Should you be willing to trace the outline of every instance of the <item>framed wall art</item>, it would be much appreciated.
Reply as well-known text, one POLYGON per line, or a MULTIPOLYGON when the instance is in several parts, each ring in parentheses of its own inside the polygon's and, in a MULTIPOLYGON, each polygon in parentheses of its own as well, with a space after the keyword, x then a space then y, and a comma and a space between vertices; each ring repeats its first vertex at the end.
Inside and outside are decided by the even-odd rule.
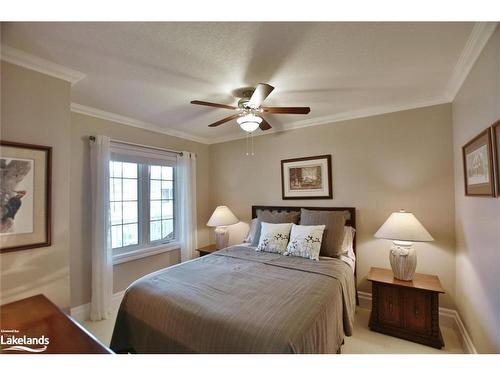
POLYGON ((319 156, 306 157, 282 160, 281 165, 282 193, 282 199, 332 199, 332 178, 331 155, 321 155, 319 156))
POLYGON ((500 198, 500 140, 500 119, 491 126, 492 132, 493 146, 493 150, 495 161, 495 166, 494 173, 496 188, 496 196, 500 198))
POLYGON ((493 157, 491 133, 489 128, 482 132, 462 147, 463 157, 465 195, 470 196, 494 196, 493 157))
POLYGON ((0 140, 0 252, 6 252, 47 246, 51 245, 51 157, 52 151, 51 147, 10 142, 0 140))

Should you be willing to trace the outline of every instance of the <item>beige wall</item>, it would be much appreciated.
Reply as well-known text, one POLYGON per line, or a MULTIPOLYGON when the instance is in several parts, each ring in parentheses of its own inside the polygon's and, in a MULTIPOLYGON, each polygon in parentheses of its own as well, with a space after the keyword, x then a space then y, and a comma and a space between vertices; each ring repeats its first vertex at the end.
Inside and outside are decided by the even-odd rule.
POLYGON ((211 194, 211 209, 220 204, 228 205, 241 220, 248 220, 251 214, 250 209, 252 204, 275 205, 354 206, 357 210, 358 282, 361 291, 370 291, 370 283, 365 279, 370 266, 390 267, 388 257, 389 241, 373 239, 373 235, 390 213, 401 208, 412 211, 435 238, 435 243, 415 243, 418 255, 417 271, 439 275, 446 291, 441 300, 441 306, 453 307, 455 291, 453 166, 451 106, 446 104, 312 127, 255 137, 255 157, 245 157, 245 140, 238 140, 210 146, 211 194), (280 160, 290 158, 315 155, 332 154, 334 200, 281 200, 280 160))
POLYGON ((70 146, 68 141, 70 136, 70 83, 17 66, 2 61, 1 68, 1 139, 11 141, 44 145, 53 147, 52 180, 52 246, 0 254, 0 303, 5 303, 40 293, 44 294, 62 308, 68 308, 70 304, 69 273, 69 253, 70 249, 69 222, 69 196, 70 146))
MULTIPOLYGON (((71 187, 71 306, 77 306, 90 301, 91 285, 91 251, 90 247, 91 231, 91 210, 89 156, 89 145, 88 136, 93 135, 106 135, 115 139, 148 145, 195 152, 197 156, 197 192, 198 240, 200 244, 208 244, 208 229, 205 224, 210 215, 208 202, 209 186, 209 163, 208 146, 203 144, 116 123, 77 113, 71 113, 71 173, 70 177, 71 187)), ((114 266, 114 291, 118 292, 125 288, 133 281, 146 274, 179 262, 181 257, 178 250, 121 264, 114 266)))
POLYGON ((456 301, 459 312, 478 351, 486 353, 500 353, 500 198, 468 197, 464 196, 464 179, 462 157, 462 145, 500 118, 500 28, 497 28, 470 73, 453 103, 453 131, 455 174, 455 191, 457 252, 456 257, 456 292, 459 297, 456 301))

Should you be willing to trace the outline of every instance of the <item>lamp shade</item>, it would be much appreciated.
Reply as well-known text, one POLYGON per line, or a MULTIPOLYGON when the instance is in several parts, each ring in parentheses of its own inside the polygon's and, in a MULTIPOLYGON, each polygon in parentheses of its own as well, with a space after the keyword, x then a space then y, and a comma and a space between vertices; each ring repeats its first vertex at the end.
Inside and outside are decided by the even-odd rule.
POLYGON ((239 219, 235 216, 227 206, 218 206, 214 211, 212 215, 206 225, 212 227, 222 226, 226 226, 238 223, 239 219))
POLYGON ((433 241, 434 239, 412 213, 401 210, 402 211, 392 213, 375 234, 375 238, 379 238, 403 241, 418 242, 433 241))

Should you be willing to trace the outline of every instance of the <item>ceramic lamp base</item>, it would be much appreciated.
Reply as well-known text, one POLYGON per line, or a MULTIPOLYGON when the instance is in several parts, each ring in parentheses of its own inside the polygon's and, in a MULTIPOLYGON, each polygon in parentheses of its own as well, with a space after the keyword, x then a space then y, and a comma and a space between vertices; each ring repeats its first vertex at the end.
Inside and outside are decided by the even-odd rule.
POLYGON ((227 227, 223 226, 219 226, 221 227, 216 227, 215 231, 215 241, 216 249, 219 250, 224 248, 228 246, 229 238, 229 233, 227 227))
POLYGON ((408 281, 412 280, 415 272, 417 261, 416 256, 416 252, 411 242, 394 241, 391 247, 390 252, 390 262, 393 273, 395 278, 402 280, 408 281))

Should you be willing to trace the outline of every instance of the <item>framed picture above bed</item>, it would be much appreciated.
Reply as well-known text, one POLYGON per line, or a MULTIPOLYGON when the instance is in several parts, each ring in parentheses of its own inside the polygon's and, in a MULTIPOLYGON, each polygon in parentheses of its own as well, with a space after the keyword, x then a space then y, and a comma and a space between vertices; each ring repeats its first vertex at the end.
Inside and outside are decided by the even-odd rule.
POLYGON ((332 178, 331 155, 314 156, 282 160, 281 165, 282 199, 332 199, 332 178))
POLYGON ((40 247, 51 246, 51 147, 10 142, 0 140, 0 253, 40 247))
POLYGON ((493 143, 495 162, 495 174, 496 192, 496 196, 500 198, 500 119, 492 125, 492 133, 493 143))
POLYGON ((462 147, 463 155, 465 194, 467 196, 494 196, 493 156, 492 147, 492 142, 490 129, 488 128, 479 134, 462 147))

